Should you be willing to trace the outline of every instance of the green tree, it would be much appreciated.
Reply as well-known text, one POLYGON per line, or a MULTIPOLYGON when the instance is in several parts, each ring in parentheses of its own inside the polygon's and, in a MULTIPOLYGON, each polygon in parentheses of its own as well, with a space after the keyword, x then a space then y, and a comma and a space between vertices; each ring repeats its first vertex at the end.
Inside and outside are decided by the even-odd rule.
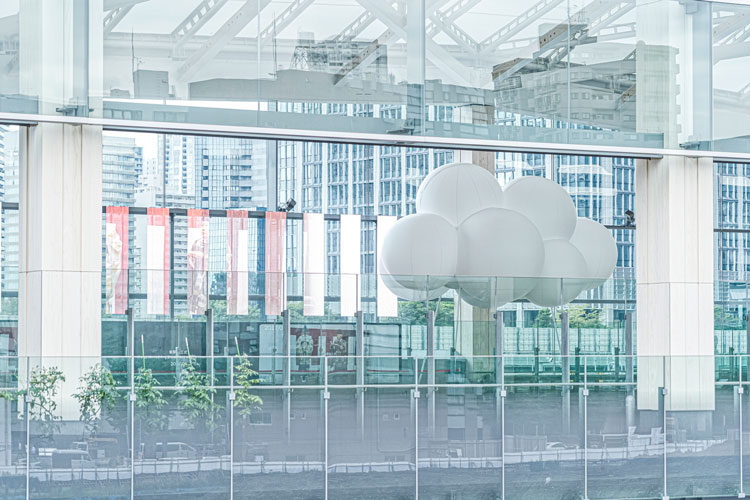
POLYGON ((51 438, 59 429, 59 423, 63 417, 57 415, 57 405, 56 398, 60 384, 65 381, 65 375, 56 367, 47 367, 45 368, 36 368, 31 371, 28 384, 28 389, 17 391, 13 393, 4 392, 0 397, 7 400, 14 398, 29 396, 29 404, 28 408, 29 418, 38 425, 38 433, 41 438, 51 438))
MULTIPOLYGON (((236 316, 227 315, 227 305, 226 300, 210 300, 210 306, 213 311, 213 317, 214 321, 226 321, 231 318, 236 318, 236 316)), ((248 319, 260 319, 260 308, 255 304, 251 302, 248 306, 248 314, 247 312, 248 319)))
POLYGON ((248 421, 251 415, 260 410, 263 404, 262 400, 258 395, 251 392, 252 388, 260 383, 260 379, 258 374, 254 369, 248 356, 243 354, 237 358, 238 362, 235 363, 235 381, 238 387, 236 391, 234 406, 238 409, 238 413, 243 420, 248 421))
POLYGON ((179 404, 186 419, 192 424, 195 429, 204 428, 212 432, 219 426, 218 418, 220 413, 220 408, 214 401, 215 390, 210 376, 201 372, 198 362, 189 356, 187 362, 183 365, 178 384, 183 388, 183 397, 179 404))
MULTIPOLYGON (((399 301, 398 307, 399 313, 399 317, 403 323, 413 325, 426 325, 426 318, 427 308, 424 301, 399 301)), ((429 306, 431 310, 435 310, 436 305, 438 309, 435 318, 435 325, 440 326, 452 325, 454 322, 454 303, 450 300, 443 300, 437 305, 437 300, 429 301, 429 306)))
POLYGON ((304 306, 302 302, 289 302, 287 305, 287 309, 289 310, 290 316, 290 321, 295 322, 303 322, 307 320, 304 316, 303 311, 304 306))
MULTIPOLYGON (((80 404, 80 420, 84 422, 87 430, 93 434, 97 432, 103 413, 107 414, 113 410, 117 401, 120 397, 116 389, 115 381, 110 371, 106 368, 97 363, 86 373, 80 377, 80 385, 77 392, 72 395, 80 404)), ((110 419, 110 423, 115 427, 114 420, 110 419)))
POLYGON ((168 417, 164 409, 166 401, 161 391, 155 387, 159 384, 153 375, 152 370, 141 367, 136 375, 134 381, 136 398, 135 405, 136 411, 139 418, 141 432, 147 434, 157 431, 166 429, 168 422, 168 417))
POLYGON ((544 308, 539 311, 535 318, 533 322, 533 326, 541 328, 550 327, 554 327, 552 312, 549 308, 544 308))
POLYGON ((569 307, 569 325, 573 328, 602 328, 603 326, 601 319, 601 310, 597 309, 587 309, 581 306, 569 307))

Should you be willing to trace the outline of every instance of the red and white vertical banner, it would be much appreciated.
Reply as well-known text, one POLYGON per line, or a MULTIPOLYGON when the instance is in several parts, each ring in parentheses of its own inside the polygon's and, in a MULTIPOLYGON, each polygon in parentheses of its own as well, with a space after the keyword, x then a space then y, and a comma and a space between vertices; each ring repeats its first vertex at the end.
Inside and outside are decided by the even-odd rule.
POLYGON ((308 316, 321 316, 325 315, 324 308, 325 282, 325 222, 323 214, 313 213, 304 213, 303 218, 303 258, 304 280, 304 298, 303 315, 308 316))
POLYGON ((382 268, 380 261, 380 257, 382 254, 382 250, 386 235, 397 222, 397 217, 393 216, 377 216, 377 244, 376 249, 378 262, 377 299, 377 317, 394 317, 398 316, 398 297, 385 285, 382 276, 387 271, 382 268))
POLYGON ((169 232, 170 220, 168 208, 148 208, 147 215, 147 314, 169 315, 169 264, 170 242, 169 232))
POLYGON ((361 249, 361 215, 341 215, 340 224, 340 291, 341 295, 340 310, 341 316, 354 316, 358 310, 359 302, 359 278, 361 267, 360 261, 361 249))
POLYGON ((286 261, 286 212, 266 212, 265 227, 265 315, 280 315, 286 306, 285 293, 286 261))
POLYGON ((248 315, 249 280, 248 271, 248 262, 249 224, 247 211, 241 210, 228 210, 227 215, 227 315, 248 315))
POLYGON ((188 285, 187 292, 188 314, 195 315, 204 314, 208 307, 208 272, 209 242, 209 215, 208 210, 196 209, 188 209, 187 250, 187 264, 188 272, 187 281, 188 285))
POLYGON ((129 207, 121 207, 107 206, 106 211, 105 243, 106 247, 105 266, 105 314, 125 314, 128 306, 128 286, 129 228, 129 207))

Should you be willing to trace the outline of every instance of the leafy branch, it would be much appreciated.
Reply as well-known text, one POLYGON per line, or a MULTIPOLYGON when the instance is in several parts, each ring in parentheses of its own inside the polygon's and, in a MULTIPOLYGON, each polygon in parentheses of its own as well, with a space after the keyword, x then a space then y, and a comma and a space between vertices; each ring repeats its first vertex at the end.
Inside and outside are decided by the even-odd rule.
POLYGON ((240 389, 236 391, 235 401, 234 405, 238 410, 240 417, 246 420, 254 413, 260 410, 263 404, 262 399, 256 394, 251 393, 250 390, 254 386, 260 384, 260 380, 258 372, 253 369, 252 363, 247 355, 245 354, 239 356, 239 362, 235 366, 236 373, 235 380, 240 389))
POLYGON ((213 431, 219 427, 218 417, 221 409, 214 401, 215 388, 211 387, 213 382, 207 374, 201 373, 198 364, 191 356, 183 367, 179 380, 179 385, 183 387, 185 396, 179 403, 184 413, 185 418, 196 428, 205 426, 209 431, 213 431))
POLYGON ((166 401, 161 391, 155 387, 160 384, 155 378, 151 369, 141 367, 135 377, 135 391, 136 397, 135 406, 141 421, 141 425, 144 431, 149 432, 159 430, 163 430, 167 427, 168 417, 162 408, 166 405, 166 401))
POLYGON ((80 408, 80 420, 84 422, 88 431, 92 433, 96 433, 103 411, 110 412, 114 409, 117 399, 121 396, 117 392, 114 378, 109 370, 99 364, 95 364, 87 373, 80 377, 80 385, 77 392, 72 395, 79 402, 80 408))

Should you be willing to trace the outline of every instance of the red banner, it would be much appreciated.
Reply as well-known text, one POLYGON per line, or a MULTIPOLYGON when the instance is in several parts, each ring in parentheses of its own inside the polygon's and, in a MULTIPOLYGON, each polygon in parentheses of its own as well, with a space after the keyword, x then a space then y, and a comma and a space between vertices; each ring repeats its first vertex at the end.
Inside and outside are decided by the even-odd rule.
POLYGON ((286 257, 286 212, 267 212, 265 222, 265 315, 280 315, 285 307, 285 295, 286 257))
POLYGON ((105 314, 125 314, 128 306, 128 269, 129 247, 129 207, 121 207, 107 206, 106 211, 106 222, 105 235, 106 239, 105 280, 105 314))
POLYGON ((188 286, 187 292, 188 314, 195 315, 204 314, 208 307, 209 229, 209 215, 208 210, 194 209, 188 209, 187 252, 187 260, 188 274, 187 278, 188 286))
POLYGON ((227 314, 234 315, 248 315, 248 297, 249 293, 248 282, 248 238, 248 212, 241 210, 227 210, 227 314))
POLYGON ((170 225, 169 208, 148 208, 147 215, 147 314, 153 314, 164 315, 169 314, 169 260, 170 240, 169 229, 170 225))

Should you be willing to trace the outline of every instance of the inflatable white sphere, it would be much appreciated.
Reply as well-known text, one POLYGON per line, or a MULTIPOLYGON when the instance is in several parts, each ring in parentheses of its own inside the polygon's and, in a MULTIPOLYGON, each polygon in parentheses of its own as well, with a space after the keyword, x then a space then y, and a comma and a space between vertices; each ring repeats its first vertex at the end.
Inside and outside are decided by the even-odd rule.
POLYGON ((469 304, 476 307, 495 309, 505 304, 513 301, 516 297, 514 278, 468 278, 464 277, 461 281, 460 292, 462 299, 469 304))
POLYGON ((381 257, 383 266, 396 281, 406 288, 421 290, 434 290, 443 287, 455 274, 457 258, 457 231, 449 222, 437 215, 426 213, 424 214, 413 214, 399 220, 391 229, 385 237, 381 257))
POLYGON ((448 291, 448 288, 442 287, 431 290, 421 289, 413 289, 405 287, 395 280, 392 275, 386 273, 381 275, 381 278, 386 287, 396 296, 404 300, 421 302, 438 298, 448 291))
POLYGON ((503 191, 496 178, 488 171, 474 164, 454 163, 437 168, 424 179, 418 190, 416 198, 416 212, 420 214, 435 214, 444 218, 457 228, 465 219, 485 208, 502 207, 503 201, 503 191))
POLYGON ((586 261, 580 251, 571 243, 567 240, 545 240, 544 245, 545 252, 544 265, 534 288, 526 296, 528 300, 537 305, 545 307, 554 307, 568 303, 574 299, 583 291, 587 269, 586 261))
POLYGON ((595 221, 585 218, 578 218, 575 230, 570 240, 573 245, 580 251, 586 262, 588 271, 586 277, 591 278, 584 283, 585 289, 596 288, 610 278, 616 266, 618 257, 617 245, 610 231, 604 226, 595 221))
POLYGON ((542 269, 544 262, 544 244, 539 232, 530 220, 516 212, 500 208, 487 208, 473 215, 464 221, 458 229, 458 259, 456 274, 459 284, 463 287, 463 279, 469 277, 536 277, 542 269))
POLYGON ((555 182, 545 178, 532 176, 517 178, 504 187, 504 207, 522 214, 528 218, 536 226, 544 240, 561 239, 570 239, 576 227, 577 212, 569 193, 555 182))

